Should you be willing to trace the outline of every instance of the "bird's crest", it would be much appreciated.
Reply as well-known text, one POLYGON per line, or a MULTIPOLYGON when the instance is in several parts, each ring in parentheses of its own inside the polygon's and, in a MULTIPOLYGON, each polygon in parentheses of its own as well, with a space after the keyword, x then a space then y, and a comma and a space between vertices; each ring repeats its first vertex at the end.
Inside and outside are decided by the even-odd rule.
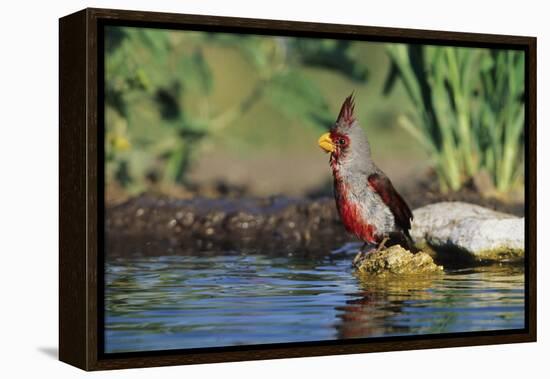
POLYGON ((350 125, 355 121, 354 108, 355 107, 354 100, 354 92, 346 98, 341 107, 341 109, 337 119, 337 123, 345 124, 350 125))

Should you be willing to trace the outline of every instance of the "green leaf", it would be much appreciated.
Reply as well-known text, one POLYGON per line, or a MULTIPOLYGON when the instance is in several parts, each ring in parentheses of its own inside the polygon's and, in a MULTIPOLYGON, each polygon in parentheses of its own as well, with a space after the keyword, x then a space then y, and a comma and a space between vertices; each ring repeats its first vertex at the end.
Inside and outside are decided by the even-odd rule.
POLYGON ((391 65, 388 74, 385 80, 382 93, 386 96, 390 94, 396 83, 399 77, 399 69, 395 62, 393 61, 392 60, 391 65))
POLYGON ((198 91, 206 96, 211 93, 213 86, 213 76, 210 68, 204 57, 203 52, 199 49, 195 49, 192 54, 184 56, 181 60, 178 73, 186 91, 198 91))
POLYGON ((319 89, 313 82, 294 70, 288 70, 274 76, 268 84, 267 95, 277 109, 290 117, 301 119, 305 118, 314 123, 326 123, 333 119, 324 97, 319 89))

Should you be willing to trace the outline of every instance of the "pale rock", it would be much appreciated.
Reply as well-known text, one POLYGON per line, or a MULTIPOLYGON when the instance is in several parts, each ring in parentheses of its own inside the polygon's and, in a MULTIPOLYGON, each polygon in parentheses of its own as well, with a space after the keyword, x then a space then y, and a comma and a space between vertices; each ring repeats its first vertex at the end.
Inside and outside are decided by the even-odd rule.
POLYGON ((434 250, 437 258, 450 259, 467 259, 479 261, 499 261, 518 260, 523 258, 525 247, 525 219, 499 212, 476 205, 460 202, 442 202, 424 206, 413 211, 414 219, 412 224, 411 235, 417 246, 421 248, 434 250))

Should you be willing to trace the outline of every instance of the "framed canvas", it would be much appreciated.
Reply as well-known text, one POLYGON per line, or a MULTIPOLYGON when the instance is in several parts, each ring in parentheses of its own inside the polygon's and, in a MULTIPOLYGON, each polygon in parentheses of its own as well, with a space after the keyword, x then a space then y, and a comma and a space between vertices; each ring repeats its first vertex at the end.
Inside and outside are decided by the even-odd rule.
POLYGON ((525 342, 536 341, 536 38, 526 37, 99 9, 86 9, 60 19, 60 171, 59 360, 86 370, 95 370, 525 342))

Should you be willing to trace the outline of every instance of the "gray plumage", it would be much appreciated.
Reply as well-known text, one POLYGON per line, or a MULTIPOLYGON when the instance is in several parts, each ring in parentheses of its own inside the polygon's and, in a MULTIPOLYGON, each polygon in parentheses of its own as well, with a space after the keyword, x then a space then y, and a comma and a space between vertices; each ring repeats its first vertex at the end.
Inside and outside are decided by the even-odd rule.
POLYGON ((404 200, 395 189, 387 176, 374 162, 371 155, 371 149, 367 135, 355 118, 353 98, 349 96, 344 102, 337 120, 331 129, 319 139, 319 145, 326 151, 331 153, 330 163, 333 173, 336 204, 344 225, 347 230, 355 234, 364 241, 369 243, 380 242, 389 237, 397 236, 400 243, 407 247, 412 245, 409 232, 412 213, 404 200))

